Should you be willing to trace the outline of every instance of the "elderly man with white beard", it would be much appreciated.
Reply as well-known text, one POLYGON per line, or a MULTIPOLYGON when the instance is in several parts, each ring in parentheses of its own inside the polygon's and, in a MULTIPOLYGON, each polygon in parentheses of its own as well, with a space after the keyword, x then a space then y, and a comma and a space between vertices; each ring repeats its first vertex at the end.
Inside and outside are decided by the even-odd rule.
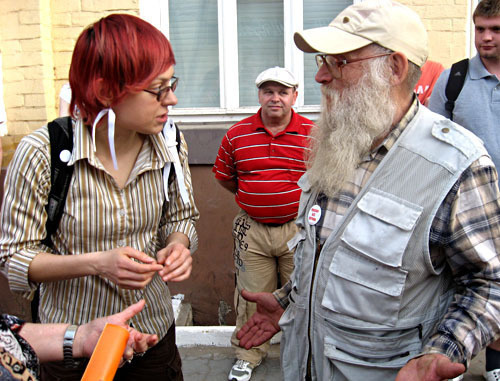
POLYGON ((460 377, 478 352, 499 336, 500 298, 500 203, 496 169, 480 140, 470 132, 422 106, 413 91, 428 53, 426 32, 419 17, 407 7, 390 0, 368 0, 347 7, 328 26, 297 32, 294 37, 297 47, 307 53, 318 53, 316 81, 322 85, 322 111, 312 143, 307 172, 299 181, 302 191, 297 221, 300 231, 288 244, 295 247, 295 270, 289 283, 273 293, 241 293, 246 299, 257 303, 257 311, 238 333, 241 346, 253 346, 282 330, 281 361, 285 380, 395 380, 443 380, 460 377))

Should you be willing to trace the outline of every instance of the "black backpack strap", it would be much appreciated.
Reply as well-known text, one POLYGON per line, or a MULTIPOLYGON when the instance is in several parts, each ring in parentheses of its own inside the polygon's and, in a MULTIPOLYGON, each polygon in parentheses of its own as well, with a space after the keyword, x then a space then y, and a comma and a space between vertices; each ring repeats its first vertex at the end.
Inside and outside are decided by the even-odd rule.
POLYGON ((448 80, 445 91, 445 93, 447 100, 445 104, 445 109, 450 112, 452 121, 453 119, 453 111, 455 106, 455 102, 459 95, 463 87, 468 69, 469 59, 464 59, 460 61, 453 64, 451 68, 448 80))
MULTIPOLYGON (((176 124, 174 123, 175 130, 176 134, 176 148, 178 153, 180 152, 181 140, 180 134, 180 130, 176 124)), ((168 179, 168 184, 170 185, 173 180, 175 175, 175 171, 173 167, 173 165, 171 165, 169 174, 168 179)))
POLYGON ((176 124, 174 122, 174 126, 176 131, 176 144, 177 142, 176 148, 178 153, 180 152, 181 140, 180 134, 180 130, 176 124))
MULTIPOLYGON (((69 166, 60 159, 60 153, 65 150, 72 152, 73 144, 73 131, 71 117, 65 117, 56 119, 48 124, 51 155, 51 187, 49 192, 48 201, 45 208, 47 212, 46 231, 47 235, 41 242, 49 247, 53 246, 51 237, 58 227, 63 211, 73 171, 73 166, 69 166)), ((31 302, 31 312, 32 322, 38 322, 38 311, 40 296, 40 288, 38 287, 31 302)))
POLYGON ((47 234, 46 238, 41 242, 52 248, 52 241, 51 237, 58 227, 64 208, 69 187, 73 173, 73 166, 68 166, 67 163, 61 160, 60 155, 62 151, 67 150, 69 155, 72 151, 73 147, 73 131, 71 117, 64 117, 56 119, 48 124, 51 154, 51 187, 48 198, 48 201, 45 208, 47 212, 46 230, 47 234))

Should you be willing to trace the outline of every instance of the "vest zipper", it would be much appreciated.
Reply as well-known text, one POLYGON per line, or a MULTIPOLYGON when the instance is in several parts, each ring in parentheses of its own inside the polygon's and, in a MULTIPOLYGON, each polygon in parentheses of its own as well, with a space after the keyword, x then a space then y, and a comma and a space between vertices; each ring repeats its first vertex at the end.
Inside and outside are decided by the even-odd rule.
POLYGON ((312 311, 312 298, 313 288, 317 266, 318 261, 322 247, 320 240, 316 237, 316 247, 314 263, 313 268, 310 288, 309 303, 308 331, 308 348, 307 365, 307 369, 306 376, 305 380, 308 381, 312 379, 311 370, 312 366, 312 362, 311 349, 312 348, 311 341, 311 333, 312 311))

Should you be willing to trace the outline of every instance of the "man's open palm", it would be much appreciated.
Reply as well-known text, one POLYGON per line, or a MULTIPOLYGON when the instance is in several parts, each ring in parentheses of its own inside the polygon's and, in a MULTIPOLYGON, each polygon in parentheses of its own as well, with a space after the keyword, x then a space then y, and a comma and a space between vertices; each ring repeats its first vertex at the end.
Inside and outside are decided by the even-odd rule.
POLYGON ((242 289, 241 294, 245 300, 257 303, 257 310, 237 333, 237 337, 240 341, 239 345, 247 349, 261 344, 272 338, 280 329, 278 323, 284 311, 272 293, 252 293, 242 289))

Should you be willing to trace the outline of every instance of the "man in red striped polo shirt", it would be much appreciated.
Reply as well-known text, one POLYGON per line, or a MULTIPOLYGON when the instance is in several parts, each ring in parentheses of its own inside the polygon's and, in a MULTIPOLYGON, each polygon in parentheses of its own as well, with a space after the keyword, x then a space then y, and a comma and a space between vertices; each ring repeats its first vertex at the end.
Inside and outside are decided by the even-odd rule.
MULTIPOLYGON (((297 98, 298 82, 290 71, 284 68, 275 67, 263 71, 257 78, 258 96, 261 107, 257 113, 233 125, 223 138, 213 170, 217 179, 222 186, 235 194, 236 203, 242 208, 233 221, 234 255, 237 278, 237 285, 235 293, 236 323, 236 333, 255 311, 255 304, 245 301, 238 292, 242 289, 258 292, 275 290, 280 276, 280 284, 285 284, 289 279, 293 269, 293 251, 288 249, 287 243, 297 231, 294 221, 297 215, 300 192, 297 182, 306 170, 304 156, 308 150, 308 140, 313 122, 291 110, 297 98)), ((238 346, 238 341, 234 333, 231 342, 236 352, 236 361, 229 374, 228 380, 249 380, 253 370, 265 357, 269 348, 269 342, 247 350, 238 346)))

